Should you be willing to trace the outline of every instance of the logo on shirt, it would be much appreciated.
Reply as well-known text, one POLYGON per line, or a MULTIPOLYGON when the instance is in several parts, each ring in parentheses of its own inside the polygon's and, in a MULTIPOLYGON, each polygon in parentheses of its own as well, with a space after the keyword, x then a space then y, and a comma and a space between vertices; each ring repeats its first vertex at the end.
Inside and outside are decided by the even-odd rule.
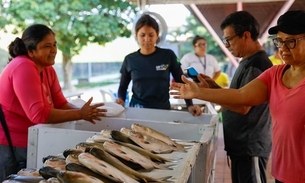
POLYGON ((167 70, 167 68, 170 66, 167 64, 164 64, 156 66, 156 70, 158 71, 167 70))

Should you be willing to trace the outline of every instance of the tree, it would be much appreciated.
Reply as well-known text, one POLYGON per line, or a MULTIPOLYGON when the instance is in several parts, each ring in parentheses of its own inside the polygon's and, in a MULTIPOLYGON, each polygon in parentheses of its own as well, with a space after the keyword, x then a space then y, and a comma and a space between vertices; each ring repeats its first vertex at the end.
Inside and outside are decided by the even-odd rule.
POLYGON ((35 0, 9 0, 4 3, 2 11, 3 16, 8 20, 10 24, 15 25, 15 28, 12 33, 16 34, 22 32, 28 25, 35 23, 40 23, 48 25, 55 33, 58 44, 58 49, 62 51, 63 61, 64 85, 63 89, 71 89, 72 69, 72 57, 79 53, 82 48, 89 43, 97 43, 101 45, 112 41, 118 37, 130 37, 132 31, 128 28, 136 12, 136 6, 125 0, 35 0))
POLYGON ((177 42, 178 37, 183 36, 181 35, 185 35, 189 38, 185 42, 181 44, 180 49, 180 57, 189 52, 193 51, 193 47, 192 42, 193 38, 197 35, 204 37, 206 40, 208 45, 208 49, 207 52, 213 55, 217 58, 218 61, 224 61, 226 56, 225 55, 221 49, 218 44, 204 26, 192 15, 190 15, 186 20, 186 24, 182 26, 175 30, 169 32, 169 35, 173 37, 174 38, 173 42, 177 42))

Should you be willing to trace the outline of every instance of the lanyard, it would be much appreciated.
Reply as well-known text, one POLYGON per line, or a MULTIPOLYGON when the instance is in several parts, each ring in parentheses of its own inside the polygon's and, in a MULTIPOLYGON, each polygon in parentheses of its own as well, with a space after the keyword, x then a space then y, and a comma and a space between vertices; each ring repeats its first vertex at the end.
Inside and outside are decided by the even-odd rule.
POLYGON ((204 70, 203 69, 204 74, 203 72, 204 75, 206 71, 206 54, 204 57, 204 62, 202 62, 202 61, 198 55, 196 54, 199 60, 199 61, 202 65, 204 70))

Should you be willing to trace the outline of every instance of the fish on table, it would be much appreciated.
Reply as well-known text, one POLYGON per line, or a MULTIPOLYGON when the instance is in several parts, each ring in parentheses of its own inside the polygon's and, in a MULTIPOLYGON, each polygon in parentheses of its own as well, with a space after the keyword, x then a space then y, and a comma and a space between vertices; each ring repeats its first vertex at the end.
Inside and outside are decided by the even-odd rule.
POLYGON ((135 123, 131 125, 131 130, 141 133, 145 135, 148 135, 160 140, 168 144, 168 145, 172 145, 172 146, 176 147, 176 151, 184 151, 184 146, 178 143, 170 138, 166 135, 154 129, 147 126, 135 123))
POLYGON ((62 171, 58 173, 57 178, 61 181, 59 182, 66 183, 104 183, 104 182, 96 178, 85 174, 80 172, 68 171, 62 171))
POLYGON ((136 163, 140 165, 148 171, 151 171, 156 168, 159 169, 171 169, 166 166, 157 164, 150 159, 135 151, 125 146, 118 144, 114 142, 104 142, 103 146, 105 147, 106 151, 110 152, 109 153, 119 157, 128 161, 130 161, 136 163))
POLYGON ((105 150, 103 150, 96 148, 92 147, 94 148, 89 148, 85 151, 93 155, 99 159, 104 161, 112 165, 118 169, 132 178, 140 182, 150 182, 159 183, 168 182, 167 180, 173 176, 159 177, 160 178, 154 177, 152 179, 152 177, 145 175, 139 172, 132 169, 128 166, 123 163, 115 157, 111 155, 105 150))
POLYGON ((174 152, 176 149, 177 148, 164 142, 151 136, 147 135, 131 130, 128 134, 129 134, 129 138, 143 148, 153 153, 159 154, 170 153, 174 152))
POLYGON ((79 156, 79 159, 80 163, 93 171, 102 175, 105 176, 105 177, 117 182, 139 183, 140 182, 136 180, 127 175, 112 165, 104 161, 97 158, 91 154, 86 152, 85 153, 81 153, 79 156))

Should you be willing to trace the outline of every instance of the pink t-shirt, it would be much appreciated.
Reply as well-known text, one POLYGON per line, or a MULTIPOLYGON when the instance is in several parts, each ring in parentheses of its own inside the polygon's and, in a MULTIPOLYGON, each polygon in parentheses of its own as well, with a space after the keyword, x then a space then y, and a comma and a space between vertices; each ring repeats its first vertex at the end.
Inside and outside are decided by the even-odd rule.
MULTIPOLYGON (((55 70, 52 66, 45 68, 40 74, 33 61, 26 56, 18 56, 9 63, 3 71, 0 77, 0 92, 1 90, 0 101, 10 133, 13 145, 19 147, 27 147, 28 133, 28 127, 45 122, 49 115, 51 108, 60 108, 68 102, 63 95, 55 70)), ((0 144, 8 145, 2 126, 0 124, 0 144)))
POLYGON ((282 74, 287 64, 280 65, 274 66, 263 73, 258 78, 261 80, 267 85, 268 89, 269 105, 273 123, 272 134, 272 174, 276 179, 286 183, 305 183, 305 78, 297 85, 291 89, 286 88, 282 83, 282 74))

